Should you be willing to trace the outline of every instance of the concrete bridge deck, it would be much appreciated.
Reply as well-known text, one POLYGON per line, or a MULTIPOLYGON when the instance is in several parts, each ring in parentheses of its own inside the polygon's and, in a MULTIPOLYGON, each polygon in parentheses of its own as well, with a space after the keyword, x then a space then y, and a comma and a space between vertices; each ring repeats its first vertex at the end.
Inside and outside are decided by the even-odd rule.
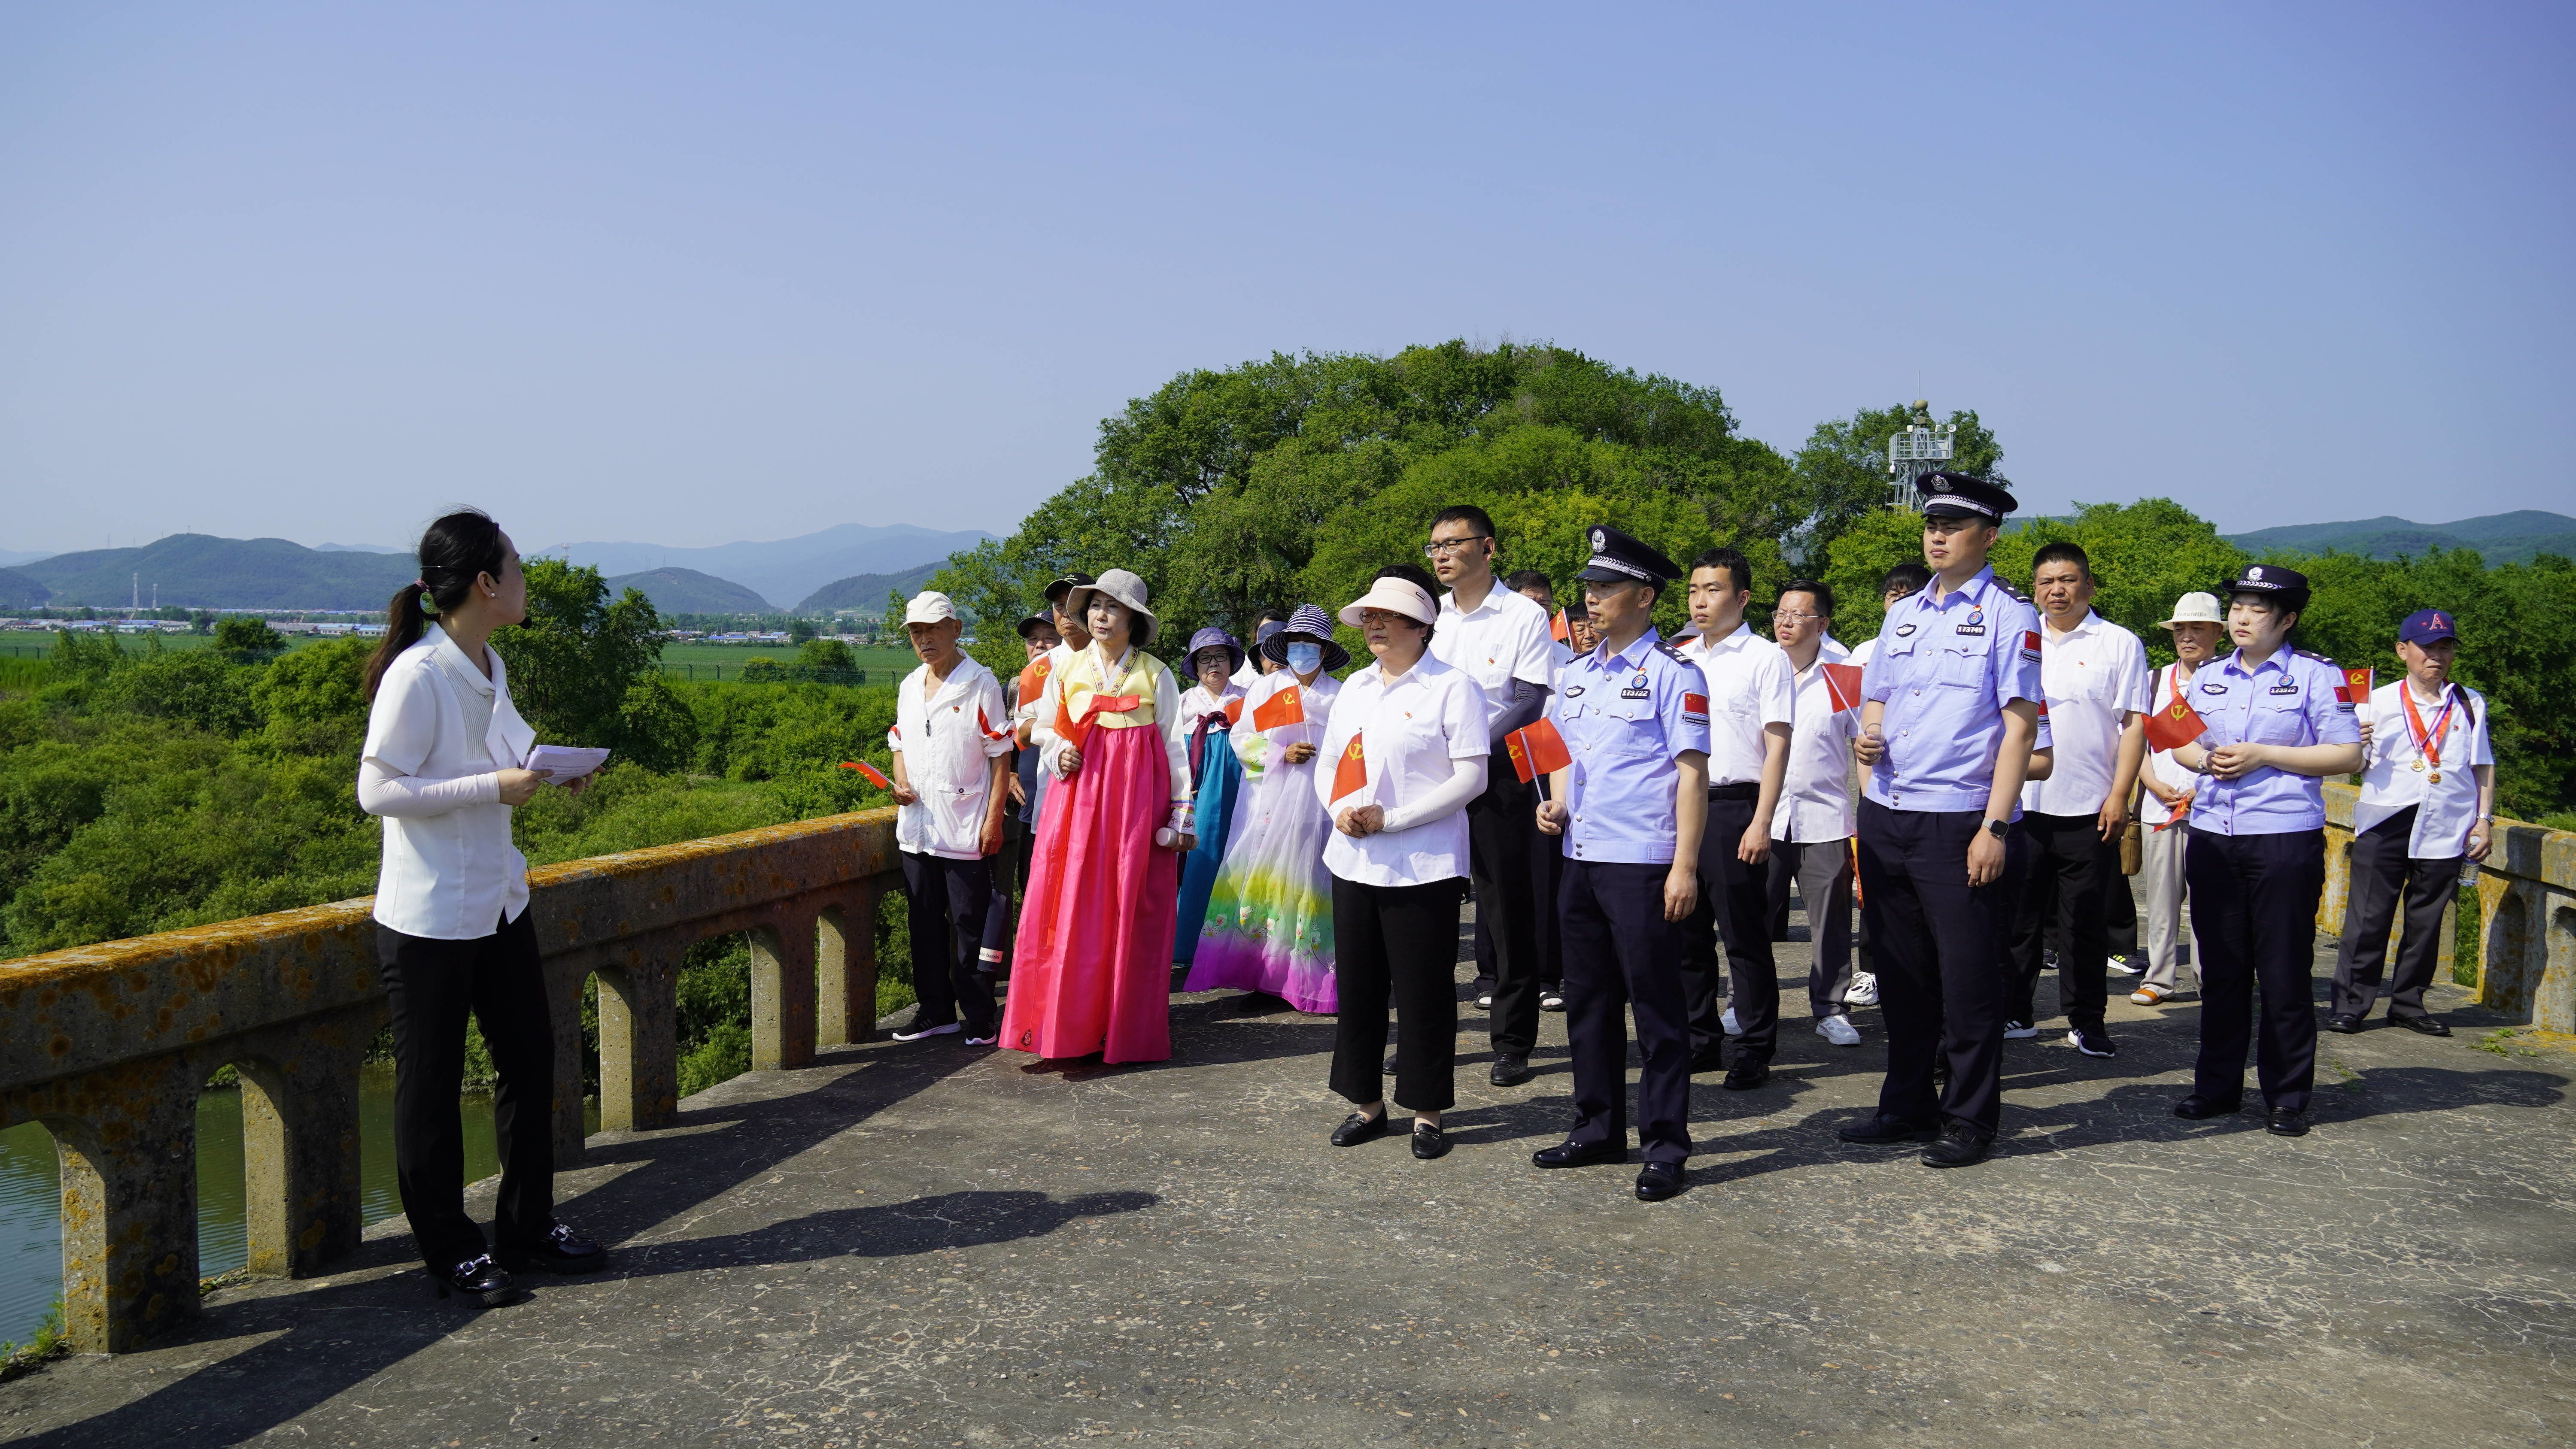
POLYGON ((1341 1109, 1322 1087, 1329 1022, 1180 997, 1174 1061, 1149 1068, 1030 1068, 1027 1058, 929 1042, 829 1049, 808 1069, 752 1073, 687 1101, 674 1127, 592 1138, 590 1163, 561 1181, 565 1214, 618 1246, 602 1277, 538 1281, 529 1300, 474 1316, 427 1299, 398 1219, 328 1278, 259 1281, 212 1296, 204 1320, 144 1353, 72 1360, 0 1387, 0 1437, 51 1449, 280 1442, 359 1445, 1000 1444, 1090 1438, 1160 1444, 2364 1445, 2545 1446, 2576 1442, 2576 1058, 2556 1047, 2496 1055, 2454 997, 2450 1040, 2385 1029, 2326 1040, 2313 1136, 2272 1139, 2254 1116, 2194 1125, 2168 1115, 2186 1079, 2197 1011, 2113 1008, 2122 1056, 2094 1062, 2049 1039, 2010 1047, 2005 1153, 1984 1167, 1946 1174, 1832 1139, 1873 1100, 1884 1040, 1869 1009, 1861 1048, 1835 1050, 1792 1020, 1773 1085, 1744 1095, 1698 1086, 1690 1192, 1652 1207, 1629 1198, 1630 1168, 1537 1173, 1525 1155, 1560 1136, 1568 1092, 1561 1017, 1549 1017, 1536 1080, 1505 1092, 1484 1087, 1480 1015, 1465 1013, 1455 1152, 1421 1165, 1395 1137, 1345 1152, 1322 1142, 1341 1109))

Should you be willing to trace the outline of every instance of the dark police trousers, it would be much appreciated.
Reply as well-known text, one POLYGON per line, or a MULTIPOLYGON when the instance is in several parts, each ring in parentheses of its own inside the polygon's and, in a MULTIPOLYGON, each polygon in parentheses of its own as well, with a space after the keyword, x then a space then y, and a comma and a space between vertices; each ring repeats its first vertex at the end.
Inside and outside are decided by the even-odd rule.
POLYGON ((1665 864, 1567 861, 1559 904, 1576 1114, 1567 1142, 1626 1144, 1627 1009, 1633 1009, 1643 1067, 1637 1089, 1637 1129, 1646 1162, 1684 1163, 1692 1149, 1687 1125, 1690 1081, 1689 1035, 1681 972, 1677 965, 1685 940, 1684 926, 1663 918, 1665 864))
POLYGON ((2418 807, 2410 807, 2356 835, 2349 850, 2351 869, 2331 1007, 2335 1015, 2367 1016, 2375 1000, 2388 953, 2388 934, 2402 899, 2404 929, 2390 992, 2390 1018, 2427 1016, 2422 997, 2436 970, 2443 913, 2455 891, 2466 857, 2410 858, 2408 852, 2418 807))
POLYGON ((1690 1050, 1695 1061, 1711 1059, 1724 1040, 1720 999, 1730 984, 1740 1032, 1736 1061, 1768 1061, 1775 1053, 1779 1002, 1777 970, 1769 932, 1769 866, 1744 864, 1736 853, 1758 802, 1758 784, 1742 783, 1711 786, 1697 865, 1700 899, 1685 927, 1682 971, 1690 1050), (1726 964, 1724 974, 1719 969, 1721 942, 1726 964))
POLYGON ((2201 1035, 2193 1093, 2220 1102, 2242 1100, 2245 1053, 2254 1029, 2254 993, 2259 980, 2262 1000, 2257 1075, 2267 1107, 2304 1110, 2312 1092, 2317 1027, 2311 997, 2316 911, 2323 884, 2323 829, 2228 837, 2194 828, 2187 846, 2185 871, 2203 986, 2201 1035))
POLYGON ((1477 906, 1479 947, 1491 946, 1490 963, 1479 949, 1479 972, 1490 972, 1493 982, 1493 1003, 1489 1020, 1489 1042, 1494 1053, 1526 1056, 1536 1044, 1542 969, 1533 889, 1540 838, 1535 821, 1537 796, 1533 785, 1520 781, 1504 750, 1489 755, 1486 789, 1467 807, 1472 875, 1477 906))
POLYGON ((1454 972, 1463 882, 1454 877, 1412 886, 1377 886, 1334 877, 1332 885, 1337 1013, 1329 1087, 1361 1107, 1385 1097, 1383 1067, 1387 1013, 1391 1003, 1397 1015, 1395 1103, 1415 1111, 1444 1111, 1453 1105, 1458 1003, 1454 972))
POLYGON ((1794 882, 1808 921, 1811 952, 1809 991, 1811 1012, 1820 1020, 1825 1016, 1849 1014, 1845 999, 1851 983, 1853 866, 1848 836, 1825 841, 1772 840, 1768 870, 1769 938, 1774 942, 1787 940, 1791 889, 1794 882))
POLYGON ((991 1038, 997 1030, 992 978, 979 959, 992 894, 991 863, 988 859, 959 860, 905 850, 898 852, 905 883, 914 980, 918 1004, 912 1030, 962 1021, 967 1037, 991 1038))
POLYGON ((2018 828, 2031 842, 2010 947, 2014 976, 2009 1019, 2028 1025, 2036 1024, 2035 991, 2045 967, 2044 946, 2051 935, 2062 941, 2059 959, 2060 1008, 2071 1026, 2098 1030, 2106 1024, 2108 935, 2106 911, 2109 879, 2119 877, 2118 845, 2100 840, 2098 815, 2062 816, 2024 811, 2018 828))
POLYGON ((1873 947, 1890 1062, 1878 1109, 1884 1116, 1930 1125, 1938 1112, 1991 1135, 1999 1125, 2000 1079, 2007 1000, 2005 950, 2021 887, 2027 846, 2017 826, 2006 835, 2004 868, 1992 883, 1971 889, 1967 877, 1967 847, 1982 828, 1982 812, 1899 811, 1865 798, 1859 806, 1858 851, 1865 927, 1873 947), (1936 1101, 1932 1082, 1936 1049, 1949 1063, 1949 1084, 1936 1101))
POLYGON ((530 909, 499 924, 494 934, 467 940, 431 939, 377 927, 380 973, 389 997, 395 1070, 394 1143, 398 1192, 422 1260, 440 1271, 487 1252, 483 1231, 463 1210, 464 1150, 459 1108, 468 1014, 478 1023, 497 1075, 492 1108, 502 1172, 493 1235, 502 1249, 530 1248, 544 1240, 552 1221, 554 1042, 548 999, 530 909))

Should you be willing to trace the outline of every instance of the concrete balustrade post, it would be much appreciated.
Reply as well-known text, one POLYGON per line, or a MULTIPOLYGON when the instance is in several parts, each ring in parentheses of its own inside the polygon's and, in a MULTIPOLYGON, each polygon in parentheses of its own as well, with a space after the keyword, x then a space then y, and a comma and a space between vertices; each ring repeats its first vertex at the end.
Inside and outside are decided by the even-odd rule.
POLYGON ((752 1009, 752 1065, 755 1070, 775 1070, 805 1066, 813 1061, 816 1037, 815 911, 807 909, 776 914, 748 932, 751 961, 752 1009))
POLYGON ((879 898, 877 882, 866 882, 843 894, 838 904, 826 907, 818 917, 818 1041, 827 1044, 862 1043, 868 1040, 874 1027, 878 962, 874 927, 879 898))
POLYGON ((583 999, 590 975, 587 957, 546 961, 546 986, 555 1049, 550 1108, 556 1168, 563 1171, 581 1165, 586 1157, 586 1130, 582 1019, 583 999))
POLYGON ((675 1115, 677 1099, 677 1055, 676 984, 686 946, 671 944, 657 950, 639 952, 625 965, 604 966, 598 971, 600 1052, 600 1128, 605 1131, 629 1131, 668 1125, 675 1115))
POLYGON ((68 1339, 75 1353, 128 1352, 200 1313, 194 1118, 201 1073, 185 1054, 169 1054, 91 1074, 79 1083, 80 1115, 49 1115, 44 1118, 55 1139, 61 1178, 64 1312, 68 1339))
POLYGON ((270 1057, 237 1059, 242 1100, 248 1268, 258 1274, 308 1278, 326 1271, 326 1264, 358 1248, 362 1225, 360 1074, 364 1053, 384 1012, 371 1004, 322 1019, 297 1032, 263 1034, 285 1049, 270 1057))

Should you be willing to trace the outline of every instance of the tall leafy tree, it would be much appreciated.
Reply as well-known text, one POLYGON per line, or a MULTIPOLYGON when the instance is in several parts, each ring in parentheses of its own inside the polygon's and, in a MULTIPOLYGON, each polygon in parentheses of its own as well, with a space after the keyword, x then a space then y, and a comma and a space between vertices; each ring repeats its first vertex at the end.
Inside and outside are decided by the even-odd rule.
POLYGON ((630 688, 658 674, 663 632, 652 603, 640 590, 629 587, 613 602, 599 569, 540 557, 524 562, 528 588, 528 617, 522 625, 495 631, 492 642, 508 664, 513 701, 543 739, 556 743, 617 747, 622 743, 620 721, 630 688))
MULTIPOLYGON (((1857 411, 1851 418, 1819 422, 1795 457, 1793 466, 1808 512, 1790 541, 1808 560, 1826 560, 1836 540, 1889 503, 1891 482, 1886 457, 1889 440, 1914 420, 1917 411, 1910 405, 1857 411)), ((2004 483, 2001 445, 1973 410, 1954 410, 1946 421, 1957 428, 1952 469, 2004 483)))

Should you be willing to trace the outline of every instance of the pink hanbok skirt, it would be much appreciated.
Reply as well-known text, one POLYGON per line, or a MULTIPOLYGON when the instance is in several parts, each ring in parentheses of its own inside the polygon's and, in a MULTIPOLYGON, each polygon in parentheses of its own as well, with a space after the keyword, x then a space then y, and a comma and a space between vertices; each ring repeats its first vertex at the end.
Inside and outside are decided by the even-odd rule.
POLYGON ((999 1045, 1051 1059, 1101 1053, 1107 1063, 1169 1060, 1169 1028, 1170 978, 1181 856, 1152 843, 1169 812, 1171 775, 1162 732, 1153 726, 1094 730, 1075 776, 1049 784, 1022 909, 999 1045))

